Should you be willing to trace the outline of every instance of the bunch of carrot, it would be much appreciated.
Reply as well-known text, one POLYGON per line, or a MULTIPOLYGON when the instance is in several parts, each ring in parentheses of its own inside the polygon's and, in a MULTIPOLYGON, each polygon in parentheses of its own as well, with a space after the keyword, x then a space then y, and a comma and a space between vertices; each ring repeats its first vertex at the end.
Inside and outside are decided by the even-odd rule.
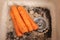
POLYGON ((38 26, 32 19, 29 15, 25 8, 23 6, 19 6, 17 7, 16 5, 12 5, 14 6, 11 6, 10 10, 10 14, 14 24, 14 28, 17 36, 23 36, 24 33, 29 32, 35 30, 39 29, 38 28, 38 26))

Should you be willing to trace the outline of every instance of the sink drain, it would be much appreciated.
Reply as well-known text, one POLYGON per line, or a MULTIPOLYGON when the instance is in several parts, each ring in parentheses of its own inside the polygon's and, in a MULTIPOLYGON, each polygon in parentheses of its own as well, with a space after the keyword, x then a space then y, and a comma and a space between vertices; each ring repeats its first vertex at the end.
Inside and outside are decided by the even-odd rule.
POLYGON ((36 25, 37 23, 39 27, 37 31, 40 32, 44 32, 49 28, 48 23, 45 18, 41 17, 37 17, 39 18, 35 18, 34 20, 36 23, 36 25))

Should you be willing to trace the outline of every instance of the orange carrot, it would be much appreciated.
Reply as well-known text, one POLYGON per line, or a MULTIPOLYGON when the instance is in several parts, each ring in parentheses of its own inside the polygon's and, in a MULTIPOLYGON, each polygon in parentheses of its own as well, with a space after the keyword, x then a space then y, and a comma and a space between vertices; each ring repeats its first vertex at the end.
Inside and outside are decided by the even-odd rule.
POLYGON ((19 30, 18 25, 17 26, 16 21, 12 12, 11 10, 10 13, 12 20, 14 24, 14 28, 17 36, 22 36, 22 34, 19 30))
POLYGON ((30 21, 32 25, 34 30, 37 30, 38 29, 38 25, 29 17, 29 21, 30 21))
MULTIPOLYGON (((32 26, 33 30, 37 30, 38 28, 38 26, 29 15, 25 8, 21 6, 19 6, 18 9, 19 10, 21 15, 24 17, 26 16, 25 20, 26 19, 29 20, 32 26)), ((27 23, 28 23, 28 22, 27 21, 27 23)))
POLYGON ((23 33, 28 32, 28 30, 21 17, 19 14, 19 13, 15 5, 10 7, 12 8, 11 9, 13 13, 17 23, 19 30, 23 33))
POLYGON ((32 25, 30 23, 28 19, 24 10, 24 9, 21 8, 23 7, 18 7, 18 10, 24 21, 29 31, 33 31, 32 25))

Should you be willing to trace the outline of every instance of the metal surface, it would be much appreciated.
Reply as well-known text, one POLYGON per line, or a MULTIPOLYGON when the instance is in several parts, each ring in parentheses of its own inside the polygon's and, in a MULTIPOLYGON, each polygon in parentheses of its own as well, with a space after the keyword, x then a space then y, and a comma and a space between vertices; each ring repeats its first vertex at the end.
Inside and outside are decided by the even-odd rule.
POLYGON ((38 25, 39 27, 38 32, 45 32, 49 27, 47 22, 46 19, 45 19, 42 17, 37 17, 39 18, 35 18, 34 20, 38 25))

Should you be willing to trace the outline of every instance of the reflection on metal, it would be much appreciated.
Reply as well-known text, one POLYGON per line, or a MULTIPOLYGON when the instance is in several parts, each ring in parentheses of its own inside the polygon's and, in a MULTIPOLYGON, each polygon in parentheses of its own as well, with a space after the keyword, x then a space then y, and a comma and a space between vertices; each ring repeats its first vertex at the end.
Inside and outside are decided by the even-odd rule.
POLYGON ((40 32, 45 32, 49 27, 47 22, 46 19, 45 19, 42 17, 37 17, 39 18, 35 18, 34 21, 38 24, 39 28, 37 31, 40 32))

